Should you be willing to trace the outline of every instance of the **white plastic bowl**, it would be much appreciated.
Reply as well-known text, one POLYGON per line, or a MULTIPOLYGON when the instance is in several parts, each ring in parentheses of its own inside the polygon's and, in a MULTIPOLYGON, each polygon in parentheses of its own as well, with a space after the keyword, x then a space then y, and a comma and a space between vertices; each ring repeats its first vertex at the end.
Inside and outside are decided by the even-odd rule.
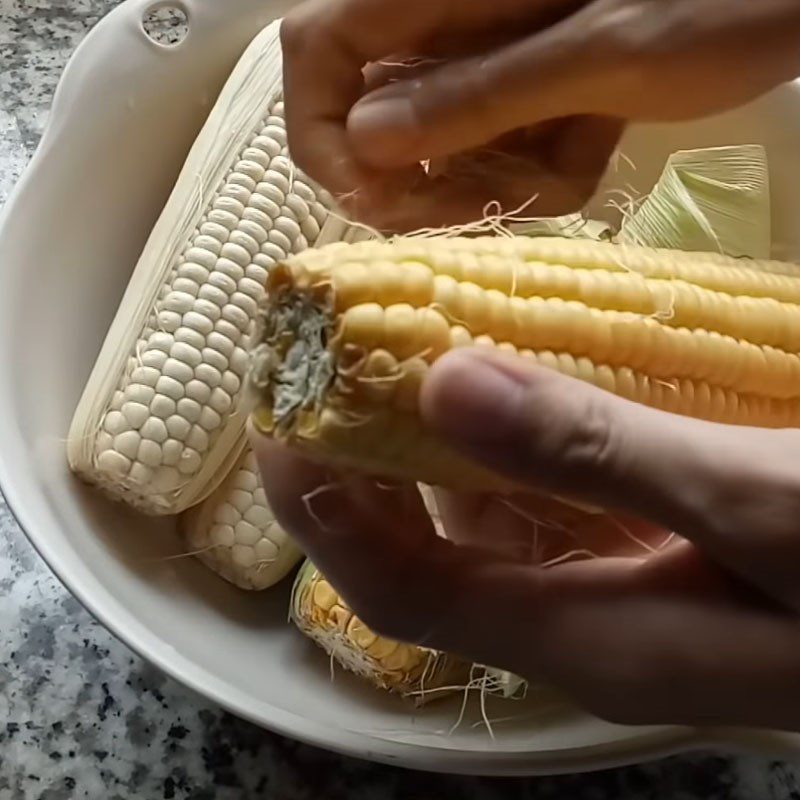
MULTIPOLYGON (((0 233, 0 483, 19 521, 42 556, 76 596, 125 643, 178 680, 239 715, 286 735, 351 755, 426 769, 488 774, 536 774, 577 771, 628 763, 713 743, 763 745, 771 750, 796 747, 795 737, 694 731, 669 728, 626 729, 575 712, 497 725, 493 742, 484 728, 471 726, 475 710, 455 733, 446 734, 459 712, 456 700, 419 713, 345 675, 331 683, 327 659, 287 624, 287 588, 251 596, 230 588, 191 559, 164 560, 181 549, 168 524, 155 525, 102 500, 71 477, 66 466, 64 441, 74 408, 138 256, 190 146, 229 71, 253 35, 292 4, 286 0, 184 0, 174 3, 188 14, 190 34, 179 46, 165 49, 144 35, 140 20, 155 4, 146 0, 127 0, 98 25, 75 54, 62 79, 43 141, 3 215, 0 233)), ((800 212, 793 192, 800 183, 800 89, 789 86, 740 113, 694 125, 632 131, 624 148, 638 168, 611 176, 611 185, 649 189, 669 152, 681 147, 752 142, 764 142, 773 161, 777 255, 800 255, 800 212)), ((530 708, 493 704, 493 716, 526 713, 530 708)))

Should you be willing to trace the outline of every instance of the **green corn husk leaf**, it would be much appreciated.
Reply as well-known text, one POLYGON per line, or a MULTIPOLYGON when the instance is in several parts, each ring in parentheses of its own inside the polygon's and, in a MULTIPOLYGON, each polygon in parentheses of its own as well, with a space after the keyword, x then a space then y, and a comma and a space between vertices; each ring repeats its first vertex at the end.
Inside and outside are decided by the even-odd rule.
POLYGON ((656 186, 636 211, 624 221, 617 242, 688 251, 718 252, 734 257, 769 258, 771 254, 771 210, 768 162, 764 148, 758 145, 743 145, 680 151, 670 157, 656 186))

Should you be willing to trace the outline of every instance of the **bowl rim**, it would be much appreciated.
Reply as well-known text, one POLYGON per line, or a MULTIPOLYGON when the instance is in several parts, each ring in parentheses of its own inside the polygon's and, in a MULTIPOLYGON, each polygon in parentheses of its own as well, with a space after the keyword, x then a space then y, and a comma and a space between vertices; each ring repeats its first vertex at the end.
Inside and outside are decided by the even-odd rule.
MULTIPOLYGON (((401 742, 363 732, 354 731, 267 704, 271 711, 267 720, 236 696, 235 686, 192 663, 178 652, 160 647, 158 636, 135 632, 123 612, 96 602, 91 586, 60 558, 45 529, 34 519, 35 490, 16 478, 8 443, 16 431, 7 418, 0 418, 0 486, 10 511, 23 533, 58 580, 109 633, 142 658, 182 685, 238 717, 292 739, 348 757, 431 772, 492 776, 539 776, 583 773, 616 767, 629 766, 708 747, 723 748, 736 742, 733 738, 715 732, 675 726, 652 726, 645 734, 634 728, 611 744, 537 752, 501 752, 438 748, 426 744, 401 742)), ((0 241, 15 215, 20 200, 33 184, 52 148, 55 125, 53 116, 49 116, 38 145, 0 212, 0 241)), ((60 76, 50 107, 59 106, 77 61, 111 19, 139 13, 155 5, 151 0, 123 0, 93 27, 75 49, 60 76)), ((180 0, 175 4, 189 10, 193 0, 180 0)), ((748 748, 747 736, 737 740, 748 748)))
POLYGON ((642 764, 708 747, 725 747, 727 743, 704 740, 697 731, 677 728, 665 729, 647 737, 633 735, 615 743, 611 753, 608 745, 557 750, 552 753, 498 753, 449 749, 436 749, 424 744, 403 743, 313 720, 300 714, 271 706, 274 716, 267 720, 214 686, 192 678, 181 666, 187 659, 176 653, 169 658, 125 630, 124 622, 105 612, 81 587, 81 581, 72 579, 68 569, 63 569, 45 542, 26 523, 26 515, 18 510, 16 490, 9 488, 7 465, 0 453, 0 487, 7 506, 20 529, 57 580, 106 631, 145 662, 149 663, 178 683, 230 713, 263 729, 308 745, 354 759, 427 772, 492 777, 540 777, 587 773, 642 764))

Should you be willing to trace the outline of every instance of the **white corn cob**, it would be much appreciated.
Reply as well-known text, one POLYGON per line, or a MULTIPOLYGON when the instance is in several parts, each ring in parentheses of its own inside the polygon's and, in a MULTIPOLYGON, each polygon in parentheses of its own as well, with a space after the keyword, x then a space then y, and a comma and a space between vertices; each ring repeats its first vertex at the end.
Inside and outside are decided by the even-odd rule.
MULTIPOLYGON (((258 465, 251 449, 247 448, 228 477, 210 497, 180 516, 179 527, 189 552, 197 556, 206 566, 231 583, 244 590, 263 591, 282 581, 304 557, 303 552, 276 521, 266 498, 258 465)), ((439 534, 443 534, 433 491, 428 487, 419 486, 425 503, 439 534)))
MULTIPOLYGON (((182 514, 179 521, 179 528, 190 552, 194 553, 206 566, 231 583, 244 590, 263 591, 282 581, 303 558, 303 552, 275 521, 263 490, 260 473, 254 455, 248 446, 228 477, 211 496, 182 514)), ((359 226, 343 225, 334 217, 328 217, 317 240, 318 245, 337 239, 351 243, 373 237, 369 230, 359 226)), ((426 489, 426 501, 431 509, 435 508, 432 492, 426 489)), ((433 513, 437 526, 439 514, 433 513)))
POLYGON ((276 261, 316 243, 324 223, 328 223, 329 240, 346 227, 327 215, 333 200, 294 167, 288 156, 283 112, 279 25, 276 21, 256 37, 235 68, 190 153, 174 189, 144 249, 75 414, 69 436, 68 456, 71 469, 90 484, 148 514, 175 514, 195 505, 213 492, 242 454, 246 413, 238 407, 248 362, 247 340, 269 269, 276 261))
POLYGON ((246 590, 265 590, 282 580, 303 558, 301 550, 277 523, 267 503, 254 453, 248 448, 223 484, 205 501, 182 515, 179 525, 188 547, 204 564, 234 585, 246 590))

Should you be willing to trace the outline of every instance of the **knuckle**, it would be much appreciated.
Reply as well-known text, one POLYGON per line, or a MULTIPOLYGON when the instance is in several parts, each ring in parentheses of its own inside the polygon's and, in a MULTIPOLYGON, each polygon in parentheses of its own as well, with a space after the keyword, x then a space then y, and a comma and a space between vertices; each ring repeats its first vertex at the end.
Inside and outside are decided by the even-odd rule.
POLYGON ((605 469, 612 461, 616 449, 610 421, 598 403, 591 401, 586 403, 584 411, 570 438, 565 442, 565 459, 571 471, 581 474, 596 468, 605 469))
POLYGON ((417 79, 411 80, 408 86, 408 102, 410 106, 411 120, 418 133, 424 131, 425 127, 436 121, 442 113, 442 108, 434 99, 448 82, 439 72, 435 72, 425 80, 417 79))
POLYGON ((652 93, 653 79, 663 76, 664 70, 674 66, 674 52, 678 43, 686 38, 686 31, 694 28, 694 19, 684 19, 684 3, 661 3, 657 12, 652 3, 618 0, 606 4, 589 20, 584 35, 583 56, 604 74, 607 83, 613 81, 618 96, 640 103, 652 93))
POLYGON ((652 55, 671 49, 685 37, 685 33, 694 29, 696 13, 689 3, 672 3, 660 4, 657 12, 651 2, 630 2, 626 0, 617 0, 594 16, 588 37, 590 42, 606 55, 629 63, 640 63, 652 55))
POLYGON ((489 57, 485 57, 472 63, 468 69, 463 70, 463 84, 461 101, 470 109, 478 125, 489 130, 493 129, 498 112, 498 87, 500 83, 493 68, 494 63, 489 57))
POLYGON ((577 391, 561 392, 562 387, 553 385, 543 390, 549 394, 554 393, 554 397, 536 398, 530 408, 572 405, 554 418, 534 445, 539 454, 542 468, 555 473, 557 478, 564 478, 577 483, 589 482, 599 473, 606 473, 615 468, 620 449, 616 427, 612 424, 607 403, 593 392, 583 391, 583 387, 574 387, 577 391))
POLYGON ((420 129, 443 120, 456 121, 468 119, 471 126, 483 129, 494 125, 497 105, 495 94, 492 90, 492 82, 486 60, 476 60, 466 63, 452 63, 433 70, 428 74, 411 82, 409 96, 414 120, 420 129))
POLYGON ((781 453, 797 452, 790 443, 776 440, 772 450, 769 442, 761 458, 755 445, 751 464, 733 463, 722 468, 720 477, 699 493, 692 511, 697 520, 696 530, 710 541, 724 545, 725 556, 769 595, 795 610, 800 609, 800 592, 795 565, 800 547, 797 536, 797 521, 800 517, 800 478, 790 457, 784 458, 781 453))

